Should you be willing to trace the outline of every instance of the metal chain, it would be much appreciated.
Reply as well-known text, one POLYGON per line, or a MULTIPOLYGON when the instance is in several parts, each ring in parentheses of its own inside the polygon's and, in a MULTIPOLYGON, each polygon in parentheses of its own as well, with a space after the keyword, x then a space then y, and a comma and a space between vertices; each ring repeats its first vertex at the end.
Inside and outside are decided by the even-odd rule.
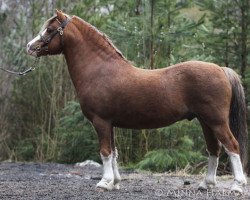
POLYGON ((39 57, 37 57, 34 62, 32 66, 29 68, 21 72, 18 72, 5 69, 0 67, 0 69, 4 71, 15 75, 22 76, 23 76, 32 71, 35 70, 36 66, 39 61, 39 57))

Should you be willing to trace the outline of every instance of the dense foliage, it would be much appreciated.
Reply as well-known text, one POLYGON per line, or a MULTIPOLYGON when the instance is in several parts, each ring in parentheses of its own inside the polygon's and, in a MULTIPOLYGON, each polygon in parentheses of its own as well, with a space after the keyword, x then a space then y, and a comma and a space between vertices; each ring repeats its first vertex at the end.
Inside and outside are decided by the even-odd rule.
POLYGON ((82 115, 79 103, 73 101, 69 101, 63 110, 61 118, 60 117, 59 125, 55 127, 54 132, 55 130, 56 146, 56 153, 53 159, 59 162, 73 163, 82 161, 88 159, 99 161, 98 144, 98 139, 90 122, 82 115))
MULTIPOLYGON (((247 103, 250 97, 248 90, 250 82, 249 61, 250 9, 248 0, 229 0, 225 1, 213 0, 209 1, 181 0, 136 0, 124 1, 104 0, 100 1, 94 0, 54 0, 14 1, 1 0, 0 5, 0 62, 2 67, 20 70, 33 63, 34 59, 26 55, 25 46, 30 39, 37 35, 43 22, 54 14, 55 9, 58 8, 69 14, 78 16, 89 22, 108 35, 125 56, 139 67, 151 69, 165 67, 182 61, 195 59, 212 62, 235 69, 242 76, 247 96, 247 103)), ((97 137, 91 125, 82 115, 67 70, 63 56, 41 58, 36 71, 24 77, 19 78, 0 72, 0 113, 0 159, 48 161, 54 161, 70 163, 91 159, 99 161, 98 144, 97 137)), ((119 161, 123 164, 136 163, 138 168, 162 171, 179 169, 189 164, 193 165, 203 161, 206 148, 201 129, 197 120, 179 122, 169 127, 153 130, 127 130, 115 128, 116 142, 120 155, 119 161)))

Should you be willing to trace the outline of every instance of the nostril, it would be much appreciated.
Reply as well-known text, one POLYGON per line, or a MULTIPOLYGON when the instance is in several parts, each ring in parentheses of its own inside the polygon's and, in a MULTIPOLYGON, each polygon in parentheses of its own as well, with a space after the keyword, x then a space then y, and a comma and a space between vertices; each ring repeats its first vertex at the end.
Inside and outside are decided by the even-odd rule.
POLYGON ((30 48, 30 44, 28 42, 27 47, 28 48, 30 48))

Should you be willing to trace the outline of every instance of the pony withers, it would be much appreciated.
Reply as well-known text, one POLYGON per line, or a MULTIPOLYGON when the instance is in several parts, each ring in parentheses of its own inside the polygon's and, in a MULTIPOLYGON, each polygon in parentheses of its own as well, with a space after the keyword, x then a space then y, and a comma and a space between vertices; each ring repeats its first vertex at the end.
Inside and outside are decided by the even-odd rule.
POLYGON ((247 150, 247 138, 246 109, 244 92, 239 77, 233 70, 210 63, 198 61, 190 61, 177 64, 163 69, 147 70, 134 67, 111 42, 104 34, 88 23, 76 16, 71 17, 58 10, 55 16, 46 21, 41 30, 40 34, 27 44, 27 53, 37 57, 49 55, 63 54, 67 62, 69 72, 77 93, 83 114, 91 121, 99 137, 100 149, 100 154, 103 164, 103 177, 96 187, 109 190, 118 189, 121 178, 118 170, 117 161, 118 154, 115 144, 113 127, 140 129, 149 129, 163 127, 180 120, 197 118, 202 126, 209 154, 207 175, 198 187, 205 190, 216 185, 216 173, 221 146, 223 146, 230 158, 234 179, 231 190, 241 192, 246 183, 246 179, 243 172, 243 168, 247 150))

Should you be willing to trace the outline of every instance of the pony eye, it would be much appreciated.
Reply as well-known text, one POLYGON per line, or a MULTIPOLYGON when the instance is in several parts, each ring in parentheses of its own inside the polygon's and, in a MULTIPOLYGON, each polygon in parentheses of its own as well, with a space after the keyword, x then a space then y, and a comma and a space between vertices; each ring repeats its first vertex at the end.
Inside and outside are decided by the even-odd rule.
POLYGON ((47 28, 47 32, 50 33, 54 30, 50 28, 47 28))

